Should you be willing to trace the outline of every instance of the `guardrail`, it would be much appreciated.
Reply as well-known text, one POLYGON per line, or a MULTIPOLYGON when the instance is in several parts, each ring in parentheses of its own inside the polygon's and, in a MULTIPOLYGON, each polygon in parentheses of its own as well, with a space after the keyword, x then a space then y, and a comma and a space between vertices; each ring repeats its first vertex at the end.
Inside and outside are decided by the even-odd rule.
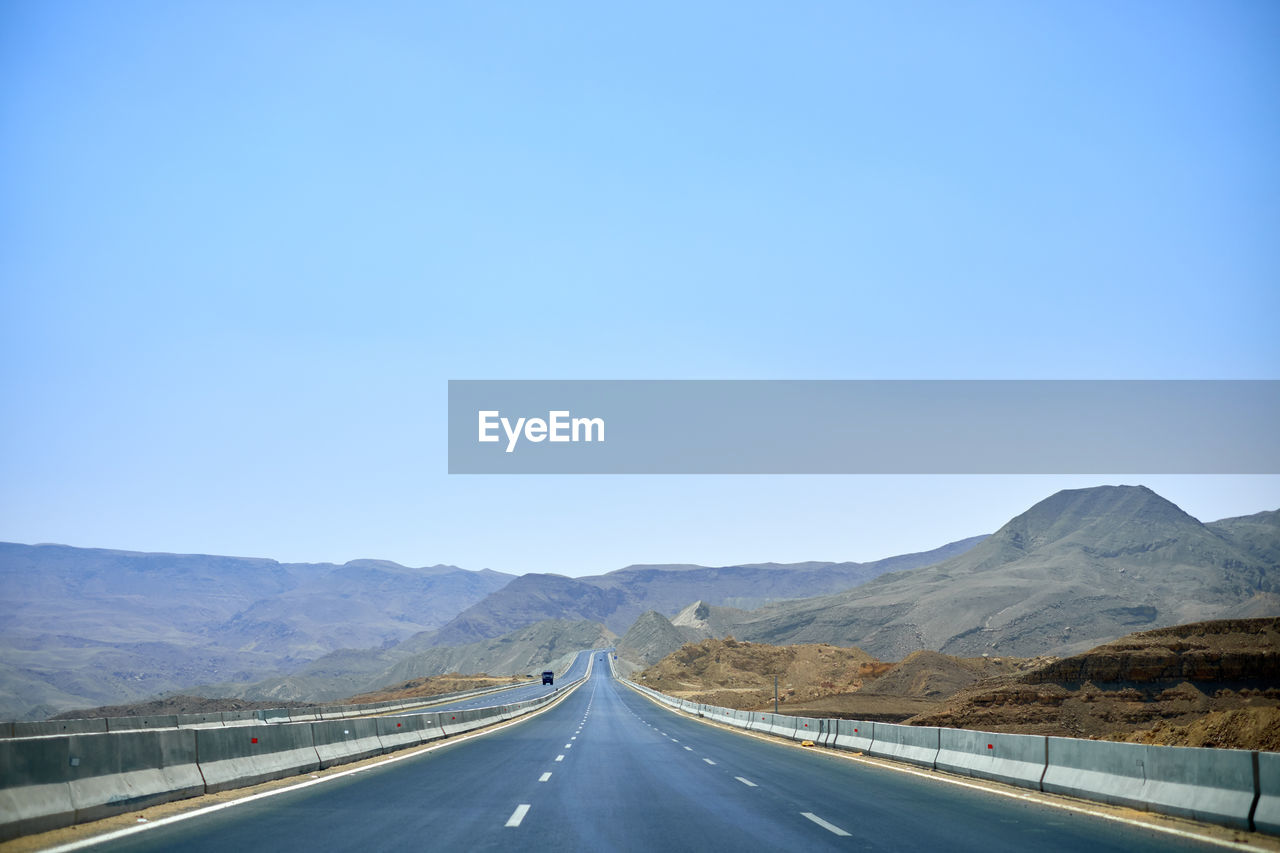
POLYGON ((820 719, 735 710, 674 698, 622 678, 632 688, 672 708, 732 726, 835 749, 848 750, 969 777, 986 779, 1040 791, 1062 794, 1243 829, 1280 835, 1280 753, 1242 750, 1162 746, 1068 738, 1010 734, 851 720, 820 719))
MULTIPOLYGON (((131 730, 70 731, 0 740, 0 841, 97 819, 162 803, 227 790, 331 767, 457 735, 526 714, 561 698, 567 691, 561 688, 538 698, 483 708, 344 719, 312 719, 289 719, 294 713, 185 728, 166 718, 141 718, 131 730)), ((363 706, 365 712, 423 705, 416 701, 405 703, 373 703, 363 706)), ((573 688, 587 679, 592 669, 589 659, 585 675, 563 686, 573 688)))

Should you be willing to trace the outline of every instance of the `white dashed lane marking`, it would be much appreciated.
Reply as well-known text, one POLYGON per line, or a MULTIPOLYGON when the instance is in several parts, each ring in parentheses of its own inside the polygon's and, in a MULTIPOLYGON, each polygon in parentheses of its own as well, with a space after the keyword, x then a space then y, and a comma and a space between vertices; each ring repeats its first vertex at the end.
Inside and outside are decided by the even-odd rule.
POLYGON ((735 779, 741 782, 745 785, 749 787, 757 787, 757 785, 749 780, 740 776, 735 777, 735 779))
POLYGON ((687 751, 692 751, 692 748, 687 746, 684 746, 683 749, 687 751))
POLYGON ((555 762, 559 762, 563 761, 565 756, 562 753, 555 758, 555 762))
POLYGON ((551 777, 552 773, 548 771, 543 773, 540 777, 538 782, 544 782, 548 781, 551 777))
POLYGON ((849 833, 837 826, 809 812, 802 812, 802 816, 838 836, 849 836, 849 833))
POLYGON ((521 823, 531 807, 530 804, 519 804, 505 824, 506 827, 518 827, 521 823))
POLYGON ((712 760, 708 758, 703 758, 702 760, 708 764, 713 766, 717 763, 712 760))

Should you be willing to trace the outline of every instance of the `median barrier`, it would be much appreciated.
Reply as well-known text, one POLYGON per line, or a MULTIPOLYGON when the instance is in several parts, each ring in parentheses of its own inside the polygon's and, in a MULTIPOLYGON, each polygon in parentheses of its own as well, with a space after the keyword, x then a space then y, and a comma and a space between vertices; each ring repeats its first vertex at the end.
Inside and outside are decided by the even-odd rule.
POLYGON ((176 726, 181 727, 194 726, 223 725, 222 712, 207 713, 180 714, 176 715, 176 726))
POLYGON ((45 831, 74 824, 75 808, 71 799, 69 783, 74 768, 70 765, 67 735, 0 741, 0 780, 4 781, 0 793, 0 840, 7 840, 21 835, 45 831))
POLYGON ((873 740, 866 753, 870 755, 901 761, 926 767, 933 768, 939 749, 940 729, 933 727, 918 727, 875 722, 873 726, 873 740))
POLYGON ((378 720, 387 718, 361 718, 363 719, 319 721, 310 724, 315 751, 319 759, 321 770, 334 765, 356 761, 380 754, 386 750, 378 735, 378 720))
POLYGON ((106 717, 106 728, 108 732, 131 731, 146 729, 177 728, 177 714, 165 714, 150 716, 106 717))
POLYGON ((395 750, 420 745, 424 739, 424 720, 418 716, 412 716, 382 717, 375 718, 378 738, 387 751, 395 750))
POLYGON ((451 712, 441 712, 439 715, 439 722, 444 736, 447 737, 462 733, 467 731, 466 722, 461 711, 455 711, 451 712))
POLYGON ((261 720, 266 723, 273 724, 277 724, 290 722, 291 711, 287 709, 268 709, 258 712, 261 720))
POLYGON ((314 746, 311 724, 271 724, 204 729, 195 730, 199 766, 204 775, 207 792, 211 793, 316 770, 321 762, 314 746))
POLYGON ((439 712, 420 714, 423 720, 423 742, 443 738, 447 736, 443 726, 442 720, 443 714, 439 712))
POLYGON ((68 736, 68 759, 72 772, 68 785, 77 823, 88 821, 169 801, 197 796, 205 792, 204 780, 197 763, 196 730, 173 729, 68 736))
POLYGON ((1018 786, 1039 790, 1046 765, 1047 738, 1043 736, 991 733, 961 729, 942 728, 940 732, 939 748, 935 763, 935 768, 960 775, 999 781, 1018 786))
POLYGON ((91 718, 51 721, 36 721, 18 722, 12 723, 14 738, 37 737, 64 734, 77 734, 103 732, 107 732, 107 718, 91 718))
POLYGON ((1280 835, 1280 753, 1272 752, 1257 752, 1258 768, 1259 795, 1253 817, 1253 822, 1257 831, 1280 835))
POLYGON ((221 714, 223 725, 237 725, 258 722, 260 718, 257 711, 228 711, 221 714))
POLYGON ((288 722, 312 722, 321 719, 316 711, 302 711, 296 710, 289 713, 288 722))
POLYGON ((1149 745, 1049 737, 1047 752, 1047 765, 1042 787, 1045 792, 1063 793, 1095 800, 1248 829, 1254 798, 1253 755, 1250 751, 1149 745))
POLYGON ((872 744, 873 722, 854 720, 838 720, 836 733, 833 744, 835 748, 866 753, 872 744))

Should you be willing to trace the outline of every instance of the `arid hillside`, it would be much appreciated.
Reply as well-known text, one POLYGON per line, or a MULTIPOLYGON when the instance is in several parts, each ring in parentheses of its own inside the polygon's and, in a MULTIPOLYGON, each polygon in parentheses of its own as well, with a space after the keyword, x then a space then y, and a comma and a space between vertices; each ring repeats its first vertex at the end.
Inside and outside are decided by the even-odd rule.
POLYGON ((988 679, 957 691, 940 710, 915 716, 908 722, 924 725, 941 725, 997 731, 1130 740, 1150 743, 1280 750, 1280 618, 1200 622, 1133 634, 1078 655, 1058 660, 1016 675, 988 679))
POLYGON ((668 694, 726 707, 751 709, 773 705, 776 675, 781 702, 788 703, 856 690, 869 678, 883 671, 883 665, 860 649, 835 647, 826 644, 778 646, 737 641, 730 637, 687 644, 636 676, 638 682, 668 694))
POLYGON ((929 651, 914 652, 898 663, 878 662, 861 650, 821 645, 774 646, 730 640, 690 643, 643 672, 636 680, 672 695, 739 709, 772 709, 774 674, 778 675, 782 713, 957 727, 1003 732, 1118 739, 1161 744, 1280 750, 1280 618, 1205 621, 1138 633, 1067 658, 959 658, 929 651))

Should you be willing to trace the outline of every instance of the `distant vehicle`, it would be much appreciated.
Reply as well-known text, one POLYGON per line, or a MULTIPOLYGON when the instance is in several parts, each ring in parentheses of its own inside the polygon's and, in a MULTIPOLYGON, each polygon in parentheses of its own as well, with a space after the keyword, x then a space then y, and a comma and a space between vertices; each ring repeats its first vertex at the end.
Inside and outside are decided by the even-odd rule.
POLYGON ((542 685, 553 685, 554 681, 554 671, 544 671, 542 674, 542 685))

